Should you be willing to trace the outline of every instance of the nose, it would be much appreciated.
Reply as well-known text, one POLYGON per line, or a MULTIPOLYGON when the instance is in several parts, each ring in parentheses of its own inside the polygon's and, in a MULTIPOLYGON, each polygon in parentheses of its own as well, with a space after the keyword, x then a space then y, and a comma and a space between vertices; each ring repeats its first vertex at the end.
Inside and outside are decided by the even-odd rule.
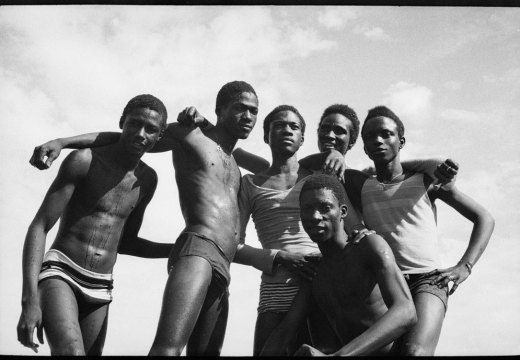
POLYGON ((329 140, 334 139, 335 137, 334 131, 331 129, 327 131, 325 129, 321 131, 321 135, 325 138, 329 140))
POLYGON ((243 116, 242 117, 243 119, 247 119, 248 121, 252 121, 252 115, 249 109, 247 109, 247 110, 243 112, 243 116))
POLYGON ((136 137, 138 137, 142 139, 146 138, 145 137, 145 131, 144 127, 140 127, 136 132, 136 137))

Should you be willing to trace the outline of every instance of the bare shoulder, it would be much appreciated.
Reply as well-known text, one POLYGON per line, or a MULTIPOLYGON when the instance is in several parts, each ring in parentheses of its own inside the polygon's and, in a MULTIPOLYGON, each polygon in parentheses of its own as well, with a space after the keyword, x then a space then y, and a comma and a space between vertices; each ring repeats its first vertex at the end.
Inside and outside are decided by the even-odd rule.
POLYGON ((84 149, 81 149, 72 151, 71 153, 67 155, 62 164, 60 170, 71 173, 77 175, 86 175, 89 169, 90 165, 92 161, 92 151, 89 147, 84 149))
POLYGON ((137 176, 141 179, 141 181, 149 182, 152 184, 156 184, 158 180, 158 177, 156 171, 151 167, 144 162, 140 161, 138 172, 136 175, 137 176))
POLYGON ((363 254, 365 259, 370 263, 374 265, 381 266, 389 263, 396 262, 392 251, 390 247, 386 241, 383 237, 377 234, 371 234, 362 239, 359 244, 363 246, 363 254))

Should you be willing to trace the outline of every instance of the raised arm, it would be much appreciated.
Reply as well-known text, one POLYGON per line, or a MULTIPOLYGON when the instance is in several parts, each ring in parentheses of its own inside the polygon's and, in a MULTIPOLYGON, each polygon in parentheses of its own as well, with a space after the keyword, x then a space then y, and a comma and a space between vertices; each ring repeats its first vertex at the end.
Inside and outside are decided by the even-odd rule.
POLYGON ((34 148, 33 154, 29 161, 31 165, 41 170, 49 168, 54 160, 60 155, 61 150, 65 148, 74 149, 79 149, 103 146, 115 143, 119 140, 120 133, 116 132, 99 132, 95 133, 90 133, 69 137, 52 140, 34 148))
POLYGON ((306 168, 314 170, 320 170, 325 173, 337 175, 340 181, 344 182, 344 172, 347 168, 346 162, 344 156, 338 151, 334 149, 331 149, 320 153, 316 153, 308 156, 304 158, 299 161, 300 165, 306 168))
POLYGON ((450 296, 457 288, 471 273, 473 267, 479 259, 486 248, 493 231, 495 222, 491 214, 481 205, 471 198, 454 187, 449 190, 439 189, 435 191, 437 197, 452 207, 458 212, 473 223, 473 227, 467 248, 460 260, 456 265, 451 267, 434 271, 438 275, 433 283, 443 286, 448 286, 449 281, 453 281, 453 285, 450 291, 450 296))
POLYGON ((239 166, 244 169, 254 174, 256 174, 266 170, 270 167, 270 162, 261 157, 240 148, 236 148, 232 154, 236 161, 239 166))
POLYGON ((413 300, 407 285, 396 263, 391 249, 384 239, 377 234, 367 235, 366 239, 361 246, 365 246, 367 250, 366 257, 367 265, 375 275, 384 301, 388 309, 388 311, 364 332, 337 351, 330 355, 337 356, 355 355, 359 356, 368 355, 397 339, 412 327, 416 322, 416 314, 413 300))
POLYGON ((431 178, 436 180, 434 183, 437 187, 442 186, 446 189, 454 185, 456 177, 459 168, 458 163, 450 159, 443 160, 439 158, 433 158, 431 159, 419 159, 402 161, 402 165, 403 169, 415 172, 420 172, 426 174, 431 178))
POLYGON ((28 229, 24 244, 22 262, 23 285, 22 290, 22 311, 17 327, 18 341, 37 352, 38 344, 34 343, 33 338, 34 329, 37 328, 38 341, 43 344, 42 317, 38 293, 38 276, 40 272, 44 254, 47 234, 63 213, 77 185, 84 177, 88 170, 90 162, 90 151, 73 151, 63 162, 56 178, 49 189, 38 211, 28 229))
POLYGON ((140 237, 138 235, 143 219, 146 208, 153 196, 157 185, 157 176, 154 170, 150 169, 150 177, 147 186, 148 190, 146 195, 131 213, 126 222, 122 238, 121 238, 118 249, 118 253, 128 255, 146 258, 167 258, 173 248, 173 244, 159 243, 150 241, 140 237))

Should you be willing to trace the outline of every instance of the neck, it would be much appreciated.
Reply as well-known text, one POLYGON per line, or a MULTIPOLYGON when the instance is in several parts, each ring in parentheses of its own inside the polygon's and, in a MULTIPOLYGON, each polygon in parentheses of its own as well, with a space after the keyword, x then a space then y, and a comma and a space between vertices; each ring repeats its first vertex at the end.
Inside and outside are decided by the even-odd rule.
POLYGON ((237 138, 233 136, 225 129, 217 124, 213 130, 213 131, 208 132, 208 136, 214 140, 221 149, 230 156, 238 140, 237 138))
POLYGON ((293 173, 298 172, 299 164, 297 158, 296 153, 289 155, 291 154, 284 155, 280 154, 276 154, 272 153, 272 164, 269 170, 272 173, 293 173))
POLYGON ((334 258, 341 255, 341 252, 347 244, 348 238, 347 234, 342 227, 340 231, 336 232, 334 236, 326 241, 318 244, 320 250, 324 257, 330 258, 334 258))
POLYGON ((391 181, 403 174, 403 169, 400 161, 397 155, 395 159, 385 164, 381 164, 375 163, 376 172, 378 181, 382 182, 387 181, 391 181))
POLYGON ((135 170, 138 166, 141 160, 142 155, 132 154, 126 151, 123 146, 122 143, 118 142, 114 146, 108 153, 112 158, 117 165, 124 169, 129 170, 135 170))

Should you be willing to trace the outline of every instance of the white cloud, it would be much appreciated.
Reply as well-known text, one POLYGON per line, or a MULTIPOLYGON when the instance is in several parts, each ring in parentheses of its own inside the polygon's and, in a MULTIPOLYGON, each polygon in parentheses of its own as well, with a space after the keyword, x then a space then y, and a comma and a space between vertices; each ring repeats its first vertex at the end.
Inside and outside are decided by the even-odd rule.
POLYGON ((385 92, 383 103, 387 104, 399 116, 405 118, 409 117, 417 121, 429 119, 431 108, 431 99, 434 93, 428 88, 418 84, 402 81, 389 87, 385 92))
POLYGON ((323 11, 320 12, 318 16, 318 22, 327 28, 337 30, 344 28, 349 22, 358 18, 358 14, 357 11, 351 8, 345 7, 328 7, 323 11))
POLYGON ((371 27, 367 25, 357 25, 353 30, 354 33, 364 35, 367 39, 372 40, 386 41, 391 39, 391 38, 382 28, 378 27, 371 27))
POLYGON ((439 116, 445 119, 452 121, 476 122, 482 119, 481 118, 480 115, 474 112, 461 109, 445 109, 439 113, 439 116))

